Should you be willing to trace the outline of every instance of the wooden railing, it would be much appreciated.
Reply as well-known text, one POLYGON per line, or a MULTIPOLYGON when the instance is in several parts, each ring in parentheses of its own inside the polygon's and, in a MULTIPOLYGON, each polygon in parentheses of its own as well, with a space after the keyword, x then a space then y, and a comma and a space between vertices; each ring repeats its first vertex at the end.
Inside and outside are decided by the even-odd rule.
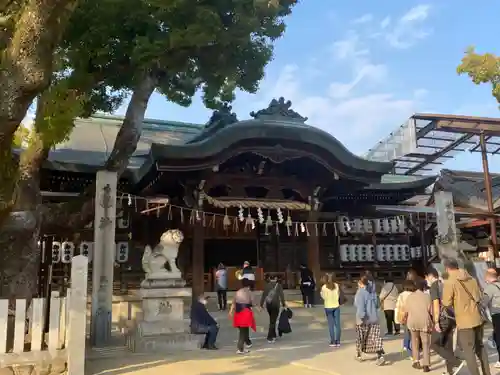
POLYGON ((56 361, 67 363, 67 375, 84 375, 85 349, 86 308, 87 300, 87 258, 83 256, 73 257, 72 270, 72 288, 65 297, 60 297, 56 291, 50 298, 33 298, 28 307, 26 299, 18 299, 14 301, 15 311, 9 309, 9 300, 0 298, 0 368, 12 368, 14 374, 19 366, 34 366, 35 372, 40 373, 43 367, 56 361))

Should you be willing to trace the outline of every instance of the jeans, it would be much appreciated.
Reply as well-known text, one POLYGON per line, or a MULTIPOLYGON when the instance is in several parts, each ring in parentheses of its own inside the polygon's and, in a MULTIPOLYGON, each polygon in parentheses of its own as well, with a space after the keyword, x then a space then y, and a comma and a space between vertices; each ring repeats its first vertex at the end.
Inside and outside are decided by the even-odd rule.
POLYGON ((386 321, 387 333, 390 335, 394 333, 398 334, 400 332, 400 328, 399 324, 396 324, 394 320, 395 318, 395 311, 393 310, 384 310, 384 313, 386 321), (393 327, 394 327, 394 331, 393 332, 393 327))
POLYGON ((249 337, 249 327, 240 327, 238 328, 239 332, 238 340, 237 344, 237 348, 239 351, 243 351, 245 345, 249 346, 251 345, 251 341, 249 337))
POLYGON ((267 304, 266 307, 267 311, 269 315, 269 326, 268 331, 267 340, 272 340, 276 339, 277 335, 276 334, 276 323, 279 315, 280 309, 279 305, 277 306, 271 304, 267 304))
POLYGON ((205 336, 204 347, 211 347, 215 346, 215 344, 217 337, 219 329, 216 325, 210 325, 209 327, 208 325, 208 330, 205 336))
POLYGON ((225 289, 218 289, 217 292, 218 301, 219 309, 224 310, 226 310, 227 306, 227 290, 225 289))
POLYGON ((498 360, 500 361, 500 314, 494 314, 492 315, 493 333, 493 339, 495 343, 499 358, 498 360))
POLYGON ((407 352, 411 357, 412 355, 411 334, 409 330, 408 330, 405 325, 404 333, 403 344, 403 348, 405 348, 407 352))
POLYGON ((473 328, 458 329, 458 343, 461 349, 469 371, 471 375, 480 375, 476 360, 476 355, 480 362, 483 375, 491 375, 490 369, 488 361, 488 356, 483 344, 484 326, 481 325, 473 328))
POLYGON ((330 337, 330 344, 339 344, 341 336, 340 317, 340 308, 325 308, 325 312, 328 324, 329 331, 330 337))
POLYGON ((453 374, 453 369, 459 366, 461 362, 455 355, 453 348, 453 341, 454 329, 455 328, 451 327, 447 330, 442 332, 433 332, 431 338, 431 349, 433 350, 441 357, 445 360, 448 374, 453 374))

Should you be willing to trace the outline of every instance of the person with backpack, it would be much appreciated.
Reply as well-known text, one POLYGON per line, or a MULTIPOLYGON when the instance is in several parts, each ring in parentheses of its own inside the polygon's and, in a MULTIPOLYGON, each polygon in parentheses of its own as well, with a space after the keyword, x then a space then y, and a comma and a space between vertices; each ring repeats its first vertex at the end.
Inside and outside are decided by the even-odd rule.
POLYGON ((443 284, 442 305, 447 308, 452 308, 454 313, 457 329, 457 335, 458 343, 462 351, 468 369, 471 375, 481 375, 476 361, 476 357, 479 359, 483 375, 491 375, 486 349, 483 344, 484 332, 484 325, 487 320, 483 304, 483 296, 477 280, 475 279, 464 269, 459 268, 457 260, 449 258, 445 258, 443 263, 448 274, 448 278, 443 284))
POLYGON ((500 368, 500 283, 498 280, 498 276, 495 270, 490 269, 486 272, 485 277, 486 285, 483 292, 484 294, 484 303, 489 309, 493 326, 493 338, 498 354, 498 360, 495 365, 495 368, 500 368))
POLYGON ((274 343, 277 337, 276 330, 276 325, 278 317, 280 313, 281 306, 286 309, 286 305, 283 288, 279 282, 277 276, 270 276, 269 281, 266 285, 260 300, 260 304, 261 308, 265 308, 269 315, 269 325, 267 339, 269 343, 274 343))
POLYGON ((386 336, 392 336, 393 334, 398 335, 400 334, 400 325, 395 322, 395 312, 396 304, 399 294, 397 287, 392 280, 385 280, 385 281, 379 296, 380 302, 383 309, 386 322, 387 331, 386 336))
POLYGON ((465 363, 455 356, 453 345, 453 338, 456 325, 452 309, 446 308, 442 305, 441 299, 443 291, 443 283, 439 278, 439 272, 431 265, 426 272, 426 281, 429 288, 429 293, 431 301, 431 315, 433 320, 434 328, 431 337, 431 349, 444 359, 446 364, 446 372, 442 375, 451 375, 457 373, 465 363))

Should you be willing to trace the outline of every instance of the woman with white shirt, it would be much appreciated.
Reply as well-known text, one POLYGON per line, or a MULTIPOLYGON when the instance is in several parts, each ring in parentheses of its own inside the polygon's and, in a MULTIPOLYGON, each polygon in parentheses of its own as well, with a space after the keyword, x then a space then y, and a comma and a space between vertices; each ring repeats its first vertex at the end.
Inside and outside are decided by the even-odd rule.
POLYGON ((380 303, 383 309, 386 321, 387 331, 387 335, 398 335, 400 332, 400 326, 395 321, 395 314, 396 304, 399 294, 397 287, 392 280, 386 280, 379 295, 380 303))

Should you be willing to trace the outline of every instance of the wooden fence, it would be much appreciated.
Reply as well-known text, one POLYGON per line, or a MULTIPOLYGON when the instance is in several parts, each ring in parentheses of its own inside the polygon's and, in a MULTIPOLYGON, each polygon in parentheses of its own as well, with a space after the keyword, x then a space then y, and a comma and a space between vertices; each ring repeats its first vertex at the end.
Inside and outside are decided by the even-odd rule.
POLYGON ((66 297, 59 297, 56 292, 49 299, 41 298, 32 299, 28 307, 26 299, 19 299, 15 301, 15 311, 9 310, 9 300, 0 299, 0 368, 9 367, 15 369, 25 366, 34 366, 38 373, 61 373, 67 371, 69 375, 84 375, 86 315, 88 259, 81 255, 73 258, 72 267, 71 289, 69 289, 66 297))

